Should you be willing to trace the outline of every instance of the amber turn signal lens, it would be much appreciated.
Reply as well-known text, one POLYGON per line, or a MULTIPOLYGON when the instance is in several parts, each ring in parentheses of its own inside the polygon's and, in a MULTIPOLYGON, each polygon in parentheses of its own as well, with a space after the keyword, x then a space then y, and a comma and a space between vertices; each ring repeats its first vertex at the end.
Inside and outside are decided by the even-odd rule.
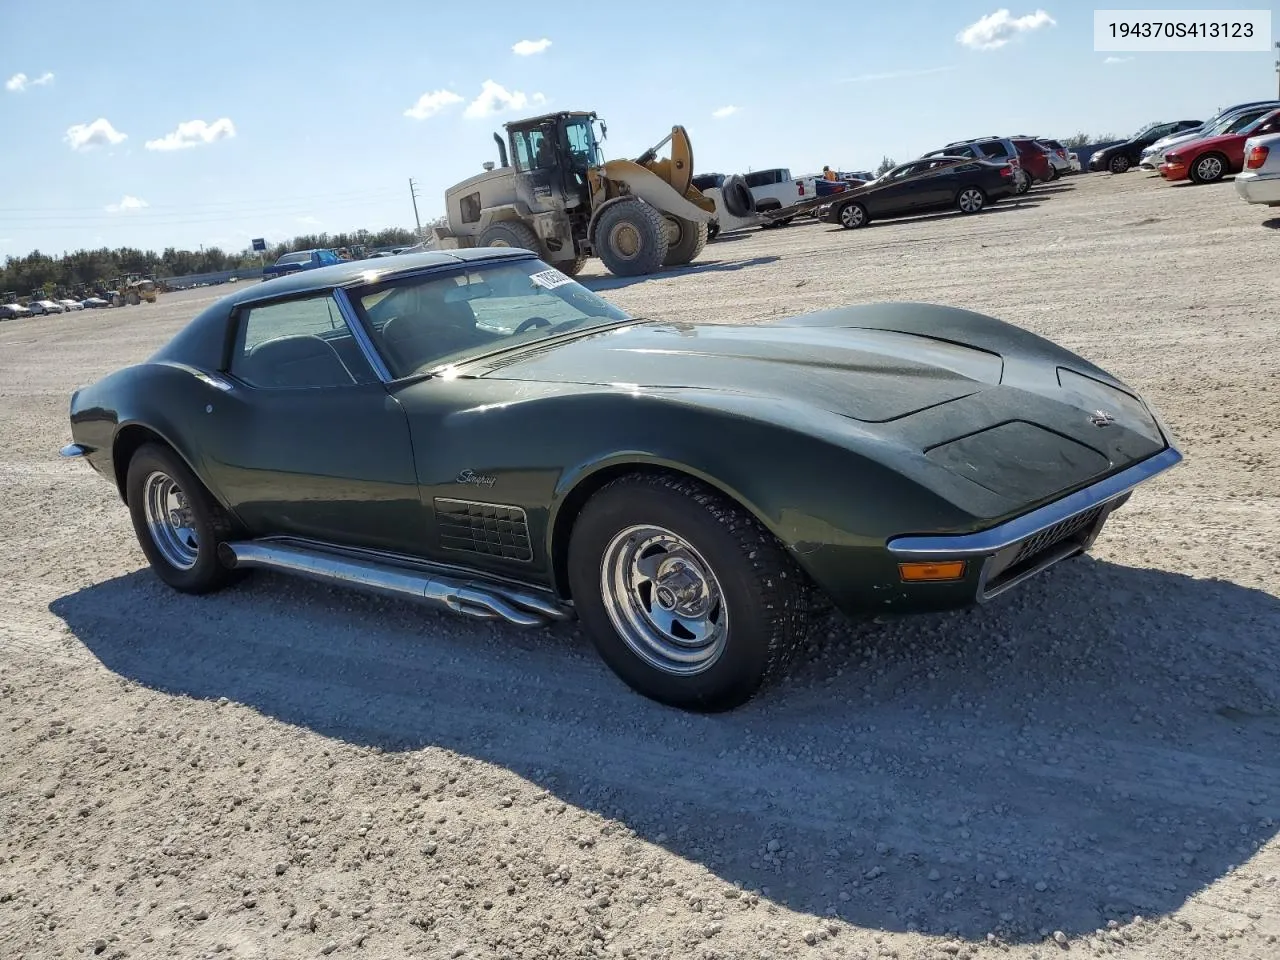
POLYGON ((911 582, 938 581, 951 581, 961 579, 964 575, 966 567, 965 560, 929 563, 923 562, 899 563, 901 580, 911 582))

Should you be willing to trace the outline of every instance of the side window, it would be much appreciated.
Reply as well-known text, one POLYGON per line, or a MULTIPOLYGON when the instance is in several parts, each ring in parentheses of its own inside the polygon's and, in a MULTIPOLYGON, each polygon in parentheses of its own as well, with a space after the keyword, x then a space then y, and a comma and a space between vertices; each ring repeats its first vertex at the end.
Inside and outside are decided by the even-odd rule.
POLYGON ((1260 124, 1250 135, 1255 136, 1280 132, 1280 117, 1274 117, 1260 124))
POLYGON ((230 374, 250 386, 273 389, 335 387, 374 382, 376 378, 332 296, 325 295, 251 307, 238 311, 235 343, 229 367, 230 374))

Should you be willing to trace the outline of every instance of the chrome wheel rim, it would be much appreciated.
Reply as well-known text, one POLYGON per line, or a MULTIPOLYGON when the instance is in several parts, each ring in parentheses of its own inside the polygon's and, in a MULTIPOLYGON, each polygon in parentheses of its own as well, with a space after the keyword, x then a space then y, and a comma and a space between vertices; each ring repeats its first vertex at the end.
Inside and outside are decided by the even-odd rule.
POLYGON ((1205 180, 1212 180, 1217 178, 1221 174, 1223 167, 1222 163, 1217 157, 1211 156, 1201 159, 1197 165, 1198 172, 1201 178, 1205 180))
POLYGON ((709 669, 724 652, 728 634, 728 614, 721 587, 711 567, 692 546, 670 530, 654 525, 636 525, 623 530, 607 544, 601 568, 601 593, 609 619, 630 650, 647 664, 664 673, 685 678, 709 669))
POLYGON ((1124 156, 1118 156, 1113 159, 1111 165, 1113 171, 1118 173, 1121 172, 1125 172, 1129 166, 1128 158, 1124 156))
POLYGON ((981 209, 983 202, 982 194, 974 188, 969 188, 961 193, 959 199, 959 205, 964 212, 975 212, 981 209))
POLYGON ((148 475, 143 488, 144 514, 152 541, 166 562, 181 570, 191 569, 197 561, 199 546, 194 517, 185 494, 173 479, 163 472, 157 471, 148 475))
POLYGON ((861 225, 864 219, 864 215, 861 207, 855 204, 851 204, 842 210, 840 216, 842 224, 848 227, 855 227, 861 225))

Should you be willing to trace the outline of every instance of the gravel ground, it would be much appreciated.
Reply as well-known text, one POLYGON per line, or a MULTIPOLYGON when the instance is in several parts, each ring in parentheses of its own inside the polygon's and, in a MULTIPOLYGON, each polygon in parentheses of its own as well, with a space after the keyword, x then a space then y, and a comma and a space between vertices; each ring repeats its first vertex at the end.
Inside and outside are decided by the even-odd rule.
POLYGON ((1132 173, 1055 183, 977 217, 933 216, 846 232, 812 223, 727 237, 709 246, 701 266, 634 283, 588 273, 588 282, 630 310, 680 319, 755 320, 864 300, 915 299, 981 309, 1054 338, 1144 390, 1174 428, 1189 461, 1134 496, 1087 557, 1061 566, 980 611, 884 622, 824 624, 786 682, 734 714, 702 718, 662 708, 625 690, 572 625, 529 634, 268 575, 210 598, 180 597, 149 574, 115 491, 80 464, 59 461, 70 391, 122 364, 142 359, 223 287, 163 296, 159 304, 0 324, 0 464, 4 493, 0 575, 0 957, 332 957, 939 958, 983 956, 1280 957, 1280 500, 1279 217, 1237 201, 1232 186, 1172 187, 1132 173))

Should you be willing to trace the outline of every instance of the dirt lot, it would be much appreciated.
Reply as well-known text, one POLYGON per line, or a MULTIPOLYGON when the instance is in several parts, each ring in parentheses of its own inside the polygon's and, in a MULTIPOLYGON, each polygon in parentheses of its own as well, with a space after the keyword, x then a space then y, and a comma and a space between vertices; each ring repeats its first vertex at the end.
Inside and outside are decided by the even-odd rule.
POLYGON ((147 571, 116 493, 82 464, 59 461, 71 390, 155 348, 221 288, 164 296, 159 305, 0 324, 0 464, 4 493, 0 551, 0 957, 332 957, 939 958, 975 956, 1280 957, 1280 327, 1280 216, 1238 202, 1230 185, 1175 188, 1133 173, 1053 184, 974 218, 929 217, 852 232, 811 224, 726 238, 709 247, 702 266, 643 282, 589 281, 629 310, 680 319, 753 320, 863 300, 916 299, 981 309, 1057 339, 1147 392, 1173 427, 1189 461, 1133 498, 1087 558, 1069 563, 978 612, 867 624, 831 623, 784 684, 733 714, 701 718, 663 709, 624 690, 573 626, 529 634, 266 575, 218 596, 197 600, 168 591, 147 571))

